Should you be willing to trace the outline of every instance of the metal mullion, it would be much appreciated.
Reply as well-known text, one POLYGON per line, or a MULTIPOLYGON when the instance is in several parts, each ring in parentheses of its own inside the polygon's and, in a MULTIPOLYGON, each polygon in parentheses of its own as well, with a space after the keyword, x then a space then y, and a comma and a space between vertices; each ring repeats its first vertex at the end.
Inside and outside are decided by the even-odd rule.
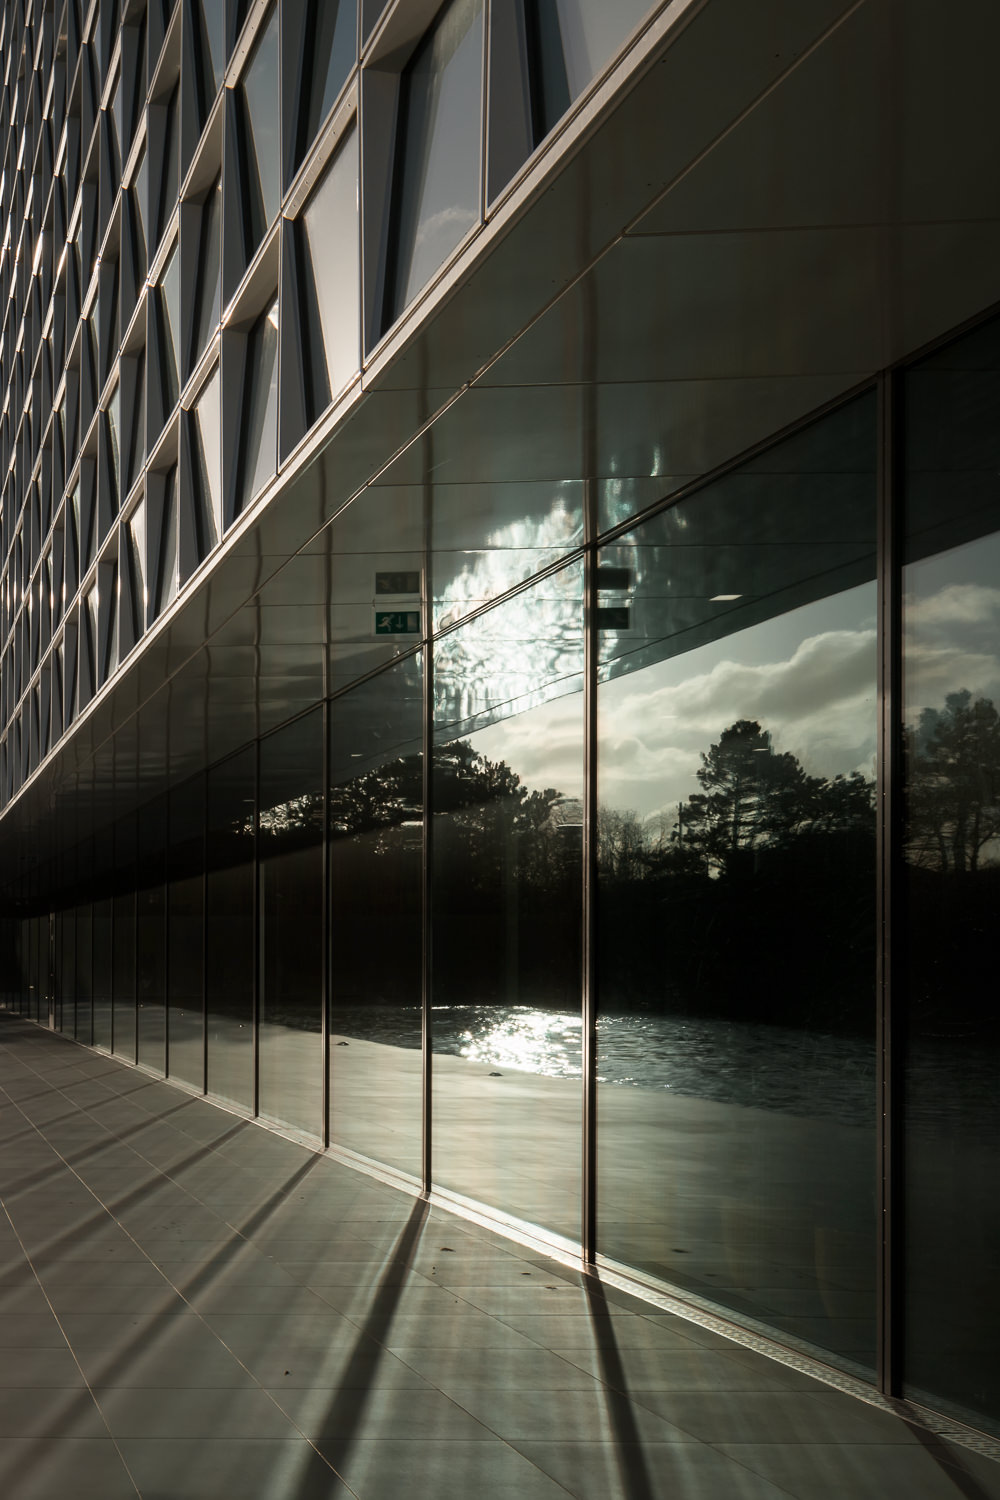
POLYGON ((892 959, 899 890, 901 778, 902 774, 901 693, 901 574, 897 512, 898 504, 899 376, 888 370, 879 379, 877 569, 879 595, 877 827, 877 919, 876 1076, 877 1080, 878 1256, 877 1278, 878 1308, 876 1371, 878 1388, 885 1396, 898 1396, 901 1387, 900 1254, 902 1243, 901 1209, 900 1128, 901 1093, 898 1087, 901 1028, 893 1014, 892 959))
POLYGON ((261 908, 262 883, 260 867, 260 845, 259 828, 260 806, 260 738, 254 741, 253 883, 254 959, 252 1006, 251 1057, 251 1113, 254 1118, 259 1116, 260 1035, 261 993, 264 970, 265 925, 261 908))
POLYGON ((584 785, 582 887, 583 940, 582 945, 582 1167, 581 1238, 583 1261, 593 1264, 597 1251, 596 1013, 597 779, 597 672, 598 652, 597 627, 597 549, 592 542, 584 558, 584 659, 584 785))
POLYGON ((331 863, 331 841, 329 835, 329 798, 331 743, 331 705, 327 698, 322 705, 323 725, 322 771, 323 777, 322 859, 321 972, 321 1140, 324 1151, 330 1146, 330 1012, 332 977, 332 937, 330 917, 331 863))
MULTIPOLYGON (((428 617, 422 661, 423 756, 422 777, 423 811, 422 882, 422 1116, 421 1173, 423 1194, 430 1195, 433 1183, 432 1126, 433 1122, 432 1059, 432 927, 433 905, 432 880, 433 832, 433 757, 434 735, 433 706, 433 654, 428 617)), ((425 550, 425 580, 428 576, 429 552, 425 550)), ((430 593, 426 581, 424 593, 430 593)), ((425 607, 430 615, 429 599, 425 607)))

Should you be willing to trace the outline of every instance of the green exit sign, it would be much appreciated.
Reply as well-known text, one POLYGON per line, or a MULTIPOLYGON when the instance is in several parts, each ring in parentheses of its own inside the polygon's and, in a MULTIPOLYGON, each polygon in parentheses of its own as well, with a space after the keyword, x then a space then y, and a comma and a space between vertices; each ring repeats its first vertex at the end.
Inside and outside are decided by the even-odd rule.
POLYGON ((380 611, 375 612, 375 635, 397 635, 420 634, 421 626, 420 610, 380 611))

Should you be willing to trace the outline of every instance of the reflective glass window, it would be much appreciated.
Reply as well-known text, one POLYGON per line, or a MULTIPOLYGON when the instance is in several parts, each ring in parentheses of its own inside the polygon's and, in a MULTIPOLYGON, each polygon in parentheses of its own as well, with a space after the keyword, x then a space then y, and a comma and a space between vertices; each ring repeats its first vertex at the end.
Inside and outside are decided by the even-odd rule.
POLYGON ((301 92, 296 157, 296 165, 302 160, 331 109, 355 61, 356 47, 357 6, 354 0, 309 0, 302 36, 301 92))
POLYGON ((160 373, 161 377, 161 404, 164 415, 168 414, 177 400, 178 388, 180 315, 179 257, 175 246, 164 268, 157 294, 160 317, 161 345, 160 373))
POLYGON ((145 350, 141 350, 130 362, 131 387, 128 393, 128 401, 130 417, 127 441, 126 474, 126 492, 130 491, 140 472, 145 458, 145 350))
POLYGON ((163 135, 163 147, 160 165, 159 190, 156 207, 156 243, 161 240, 177 201, 179 190, 179 142, 178 111, 179 83, 174 88, 164 108, 163 135))
POLYGON ((330 988, 330 1133, 332 1142, 418 1177, 421 1170, 422 1073, 422 869, 423 823, 422 689, 421 657, 417 654, 332 702, 329 796, 331 945, 334 956, 330 988))
POLYGON ((93 1039, 93 970, 92 947, 93 915, 91 905, 80 905, 75 910, 75 936, 73 978, 73 987, 75 999, 75 1038, 86 1044, 91 1044, 93 1039))
POLYGON ((161 1074, 166 1068, 166 923, 165 878, 166 801, 161 797, 140 811, 138 818, 137 884, 136 901, 136 990, 137 1056, 139 1062, 161 1074))
POLYGON ((901 993, 905 994, 905 1287, 904 1370, 906 1395, 979 1426, 1000 1432, 1000 1384, 991 1319, 983 1314, 994 1302, 1000 1215, 995 1188, 996 1141, 1000 1132, 1000 1025, 993 1000, 1000 861, 1000 436, 995 416, 1000 392, 1000 320, 994 320, 928 357, 903 376, 905 426, 903 632, 905 819, 901 993))
POLYGON ((602 1253, 757 1319, 847 1365, 871 1373, 875 1338, 875 751, 876 739, 875 402, 868 394, 671 507, 598 554, 596 614, 600 655, 598 701, 598 1232, 602 1253))
POLYGON ((195 37, 194 55, 197 78, 198 105, 201 123, 205 121, 221 84, 225 66, 224 45, 225 35, 225 6, 217 0, 192 0, 191 15, 195 37))
POLYGON ((491 89, 489 169, 491 195, 499 190, 605 65, 651 7, 650 0, 623 0, 611 6, 604 0, 514 0, 493 9, 491 25, 491 89))
POLYGON ((255 826, 256 750, 252 747, 207 772, 207 850, 205 952, 208 1092, 248 1109, 253 1104, 253 1025, 255 978, 254 870, 255 826))
POLYGON ((275 7, 255 47, 254 53, 242 76, 239 91, 241 105, 239 134, 243 183, 242 205, 244 220, 245 256, 248 262, 275 217, 281 200, 279 126, 279 95, 277 85, 279 66, 277 11, 275 7))
POLYGON ((169 801, 169 847, 167 873, 167 906, 168 926, 167 971, 169 1018, 169 1074, 199 1088, 203 1082, 204 914, 205 778, 197 777, 172 790, 169 801))
POLYGON ((358 369, 360 353, 360 280, 358 224, 358 164, 356 131, 351 131, 306 206, 298 225, 298 246, 300 253, 300 313, 310 411, 307 418, 313 422, 358 369))
POLYGON ((403 74, 400 87, 400 154, 396 166, 396 209, 391 241, 396 259, 389 290, 389 323, 406 307, 480 217, 480 159, 483 27, 482 0, 452 0, 421 44, 403 74))
POLYGON ((108 475, 111 491, 111 513, 116 514, 120 505, 121 489, 121 460, 120 445, 121 423, 121 402, 120 387, 116 385, 109 400, 105 416, 108 459, 108 475))
POLYGON ((93 988, 92 1023, 93 1043, 110 1051, 112 1038, 112 900, 110 896, 102 896, 93 903, 92 940, 93 988))
POLYGON ((220 175, 202 204, 193 332, 193 343, 190 363, 194 365, 219 323, 221 306, 221 257, 222 189, 220 175))
POLYGON ((216 544, 222 533, 222 464, 221 441, 220 371, 217 365, 214 373, 204 387, 192 409, 191 428, 194 457, 195 510, 199 558, 203 559, 216 544))
POLYGON ((275 473, 277 450, 277 355, 278 303, 276 299, 271 307, 259 318, 249 334, 247 345, 241 436, 239 455, 240 473, 240 508, 248 504, 275 473))
POLYGON ((323 764, 323 712, 319 708, 260 742, 260 797, 258 821, 262 968, 261 981, 259 1071, 259 1113, 318 1137, 322 1130, 322 1002, 324 785, 323 764))
POLYGON ((112 966, 113 1052, 129 1061, 135 1061, 137 1040, 136 941, 136 818, 132 815, 121 820, 114 829, 115 877, 116 891, 113 900, 113 959, 112 966))
POLYGON ((582 798, 583 794, 583 565, 576 562, 438 640, 434 656, 432 1028, 434 1177, 438 1184, 575 1239, 580 1226, 582 798))
POLYGON ((150 563, 150 573, 155 582, 153 586, 154 609, 157 616, 162 613, 177 593, 179 580, 177 482, 177 468, 175 464, 163 478, 159 522, 155 539, 155 552, 150 563))

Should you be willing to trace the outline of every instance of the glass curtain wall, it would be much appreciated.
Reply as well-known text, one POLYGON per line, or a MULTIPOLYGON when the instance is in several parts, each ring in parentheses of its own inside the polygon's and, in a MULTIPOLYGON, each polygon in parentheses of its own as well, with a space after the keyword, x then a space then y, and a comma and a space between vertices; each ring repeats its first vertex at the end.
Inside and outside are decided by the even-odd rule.
POLYGON ((209 770, 207 777, 207 807, 205 922, 205 965, 208 1091, 230 1102, 251 1110, 254 1102, 254 1034, 256 974, 255 941, 255 867, 256 747, 252 746, 209 770))
POLYGON ((259 1114, 317 1137, 322 1135, 323 889, 324 825, 323 711, 322 706, 261 741, 258 816, 260 915, 259 1114))
POLYGON ((433 1161, 437 1184, 573 1239, 580 1227, 582 798, 583 794, 583 566, 577 561, 438 640, 434 658, 432 918, 433 1161))
MULTIPOLYGON (((1000 1397, 988 1320, 1000 1230, 993 1189, 1000 1037, 992 1003, 992 939, 1000 865, 1000 461, 995 416, 1000 389, 1000 319, 885 377, 901 401, 898 501, 883 493, 883 523, 898 527, 902 575, 892 575, 893 537, 877 561, 877 392, 858 395, 724 474, 584 548, 581 497, 559 519, 552 544, 490 570, 464 529, 477 504, 456 492, 436 517, 435 578, 419 580, 437 612, 437 638, 188 782, 157 804, 100 831, 80 850, 71 905, 54 923, 63 1026, 88 1043, 161 1067, 163 1001, 169 1005, 168 1070, 209 1094, 321 1140, 326 1102, 332 1143, 419 1178, 430 1070, 433 1185, 578 1243, 583 1186, 582 953, 595 938, 596 1248, 601 1258, 697 1296, 743 1322, 871 1379, 876 1367, 878 1233, 876 740, 896 710, 902 818, 888 822, 894 1055, 900 1067, 888 1131, 903 1177, 894 1234, 904 1393, 996 1431, 1000 1397), (876 579, 902 586, 902 649, 878 705, 876 579), (584 826, 592 809, 596 886, 584 931, 584 826), (584 785, 586 745, 593 744, 596 785, 584 785)), ((36 880, 8 932, 10 1004, 46 1025, 51 974, 45 890, 36 880)), ((548 527, 540 485, 525 496, 548 527)))
POLYGON ((330 1018, 329 1083, 331 1141, 417 1177, 421 1174, 423 1094, 422 1070, 423 854, 422 654, 416 654, 332 702, 330 709, 329 825, 330 1018))
POLYGON ((138 874, 136 942, 137 1044, 139 1062, 161 1073, 166 1072, 166 913, 164 884, 167 799, 161 798, 139 812, 138 874))
POLYGON ((875 746, 876 742, 875 403, 873 394, 860 398, 601 549, 597 569, 599 811, 598 1244, 604 1253, 820 1347, 870 1373, 875 1364, 875 993, 875 746))
POLYGON ((168 943, 167 948, 167 993, 169 1012, 169 1075, 200 1089, 204 1084, 205 844, 205 778, 199 775, 170 793, 167 882, 168 943))
POLYGON ((905 1015, 904 1362, 907 1395, 1000 1431, 1000 1380, 991 1320, 983 1312, 994 1305, 1000 1220, 995 1183, 996 1144, 1000 1130, 1000 1023, 994 998, 996 917, 1000 904, 1000 508, 1000 433, 996 417, 1000 392, 1000 321, 996 320, 932 355, 903 376, 905 479, 903 603, 903 757, 906 776, 901 953, 905 1015))

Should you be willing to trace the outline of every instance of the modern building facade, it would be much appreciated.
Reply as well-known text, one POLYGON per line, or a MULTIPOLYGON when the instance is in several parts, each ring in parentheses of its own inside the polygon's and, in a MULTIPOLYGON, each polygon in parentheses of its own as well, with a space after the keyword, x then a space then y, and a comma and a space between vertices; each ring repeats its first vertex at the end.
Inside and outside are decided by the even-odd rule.
POLYGON ((1000 105, 994 79, 1000 14, 990 0, 618 0, 22 0, 0 20, 1 984, 5 1006, 375 1170, 541 1235, 978 1429, 1000 1432, 994 1285, 999 1259, 994 925, 1000 885, 1000 105))

